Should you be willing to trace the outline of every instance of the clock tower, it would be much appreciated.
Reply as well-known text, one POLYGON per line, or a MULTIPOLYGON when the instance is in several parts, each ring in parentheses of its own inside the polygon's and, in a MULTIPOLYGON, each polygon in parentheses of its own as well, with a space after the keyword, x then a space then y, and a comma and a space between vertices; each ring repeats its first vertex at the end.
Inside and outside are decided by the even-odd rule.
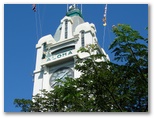
MULTIPOLYGON (((81 11, 75 6, 77 5, 71 5, 63 19, 61 19, 60 23, 54 35, 52 36, 51 34, 41 37, 36 45, 37 52, 36 61, 36 66, 34 72, 34 82, 33 95, 35 95, 41 91, 39 90, 45 89, 49 91, 53 89, 56 83, 54 80, 58 78, 59 79, 65 79, 65 77, 78 78, 82 74, 78 71, 74 69, 75 65, 75 61, 77 56, 81 58, 84 58, 88 56, 86 53, 79 53, 77 52, 80 48, 85 46, 89 44, 96 44, 98 48, 99 53, 105 54, 108 60, 110 60, 108 56, 105 52, 99 45, 97 41, 96 33, 96 29, 94 24, 87 22, 84 21, 81 11)), ((106 59, 102 59, 103 62, 106 59)))

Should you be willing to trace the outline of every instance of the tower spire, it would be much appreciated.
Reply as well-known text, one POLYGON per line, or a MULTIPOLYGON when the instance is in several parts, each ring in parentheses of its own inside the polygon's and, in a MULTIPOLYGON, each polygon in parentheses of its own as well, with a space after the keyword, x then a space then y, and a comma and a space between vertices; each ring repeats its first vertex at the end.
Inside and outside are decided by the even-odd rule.
POLYGON ((68 7, 67 5, 67 10, 68 8, 66 15, 67 16, 72 16, 77 15, 81 17, 82 19, 83 17, 81 12, 82 8, 81 6, 81 10, 78 8, 76 4, 73 4, 68 7))
POLYGON ((69 6, 69 11, 73 9, 76 9, 76 7, 77 9, 76 4, 73 4, 69 6))
POLYGON ((76 4, 73 4, 74 8, 76 8, 76 4))

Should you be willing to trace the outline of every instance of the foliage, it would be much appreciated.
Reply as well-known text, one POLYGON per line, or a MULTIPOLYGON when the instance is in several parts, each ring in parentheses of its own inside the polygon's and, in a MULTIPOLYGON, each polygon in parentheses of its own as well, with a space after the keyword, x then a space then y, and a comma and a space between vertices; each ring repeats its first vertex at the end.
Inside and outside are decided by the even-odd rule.
POLYGON ((20 107, 22 110, 20 111, 25 112, 30 112, 31 110, 31 105, 33 104, 32 100, 28 99, 27 100, 25 99, 16 99, 15 98, 14 103, 16 106, 16 107, 20 107))
POLYGON ((55 86, 53 90, 50 91, 42 90, 40 94, 33 96, 33 100, 15 99, 14 103, 16 107, 20 107, 23 109, 20 111, 30 112, 28 111, 35 112, 52 112, 50 111, 59 112, 92 112, 123 112, 121 111, 128 112, 132 112, 141 111, 143 112, 148 111, 148 46, 147 48, 148 39, 141 36, 138 32, 134 30, 128 25, 120 24, 113 27, 113 32, 116 36, 115 40, 114 40, 109 49, 114 53, 116 61, 122 61, 122 64, 116 64, 111 62, 106 59, 105 55, 101 54, 95 54, 98 49, 97 45, 91 44, 86 46, 85 48, 82 48, 78 51, 83 53, 85 52, 89 54, 89 57, 85 58, 77 58, 76 65, 75 69, 83 74, 78 78, 74 79, 70 78, 66 78, 66 82, 58 79, 56 81, 60 83, 55 86), (99 61, 97 60, 104 58, 107 61, 99 61))
POLYGON ((112 52, 114 52, 115 57, 114 59, 118 61, 120 60, 125 62, 124 63, 119 69, 120 72, 120 70, 122 71, 121 76, 124 81, 124 83, 119 87, 121 88, 125 87, 130 90, 126 90, 121 93, 123 93, 128 92, 128 96, 129 95, 131 99, 125 104, 125 109, 126 107, 127 111, 147 111, 148 109, 148 46, 148 38, 144 38, 136 31, 132 29, 129 25, 119 24, 118 25, 118 26, 113 27, 113 32, 115 33, 116 37, 114 41, 111 45, 109 49, 112 49, 112 52))

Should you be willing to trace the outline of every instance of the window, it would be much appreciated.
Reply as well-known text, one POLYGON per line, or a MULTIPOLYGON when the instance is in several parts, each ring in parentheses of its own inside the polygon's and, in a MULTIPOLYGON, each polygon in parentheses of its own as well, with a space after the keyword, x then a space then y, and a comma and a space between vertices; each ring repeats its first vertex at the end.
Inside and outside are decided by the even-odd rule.
POLYGON ((42 59, 45 59, 46 55, 47 47, 47 43, 45 43, 47 42, 43 43, 43 50, 42 59))
POLYGON ((65 52, 75 49, 75 46, 68 46, 70 47, 65 47, 55 51, 52 53, 54 55, 65 52))
POLYGON ((47 47, 47 43, 45 41, 43 44, 43 50, 45 51, 47 47))
POLYGON ((85 43, 84 40, 84 36, 85 32, 83 31, 81 31, 81 47, 84 47, 85 43))
POLYGON ((68 21, 66 19, 65 24, 65 39, 67 39, 68 31, 67 32, 68 28, 68 21))

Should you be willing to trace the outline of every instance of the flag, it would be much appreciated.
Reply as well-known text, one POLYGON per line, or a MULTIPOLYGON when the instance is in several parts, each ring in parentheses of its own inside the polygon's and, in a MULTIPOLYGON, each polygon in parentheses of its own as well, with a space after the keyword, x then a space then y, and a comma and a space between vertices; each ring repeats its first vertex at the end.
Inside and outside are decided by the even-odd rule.
POLYGON ((104 16, 102 20, 104 24, 102 25, 105 26, 107 25, 106 20, 107 8, 107 4, 106 4, 104 12, 104 16))
POLYGON ((104 26, 108 25, 106 23, 106 17, 105 17, 101 20, 104 22, 103 26, 104 26))
POLYGON ((36 11, 36 4, 32 4, 32 9, 35 13, 36 11))

